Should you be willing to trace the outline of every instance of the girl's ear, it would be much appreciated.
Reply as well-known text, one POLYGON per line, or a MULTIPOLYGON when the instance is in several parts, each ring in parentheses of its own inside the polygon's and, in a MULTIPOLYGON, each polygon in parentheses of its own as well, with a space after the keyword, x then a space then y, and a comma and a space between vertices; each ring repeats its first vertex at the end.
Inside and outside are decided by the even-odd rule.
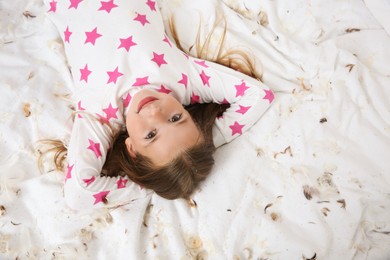
POLYGON ((127 137, 125 141, 126 146, 129 153, 132 158, 136 158, 136 152, 132 144, 130 137, 127 137))

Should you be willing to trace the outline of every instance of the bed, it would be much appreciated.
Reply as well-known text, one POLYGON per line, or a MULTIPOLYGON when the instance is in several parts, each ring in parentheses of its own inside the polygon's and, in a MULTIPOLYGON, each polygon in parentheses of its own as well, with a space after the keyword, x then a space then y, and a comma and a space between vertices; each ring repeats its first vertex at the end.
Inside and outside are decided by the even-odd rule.
POLYGON ((63 186, 65 175, 47 161, 40 170, 37 162, 40 152, 39 139, 69 140, 74 106, 72 102, 73 84, 62 41, 56 28, 48 17, 49 8, 39 0, 0 2, 0 207, 0 259, 390 259, 390 50, 390 3, 385 0, 342 0, 320 1, 298 0, 287 1, 203 0, 197 1, 157 0, 169 36, 169 21, 173 17, 183 48, 193 55, 197 32, 203 40, 216 22, 218 26, 210 42, 216 44, 225 24, 227 29, 226 48, 241 48, 255 58, 257 68, 263 73, 262 81, 275 91, 275 99, 270 108, 250 130, 232 142, 219 148, 215 155, 216 165, 208 178, 190 200, 166 200, 155 195, 119 207, 84 213, 70 209, 64 201, 63 186), (218 24, 221 17, 225 17, 225 23, 218 24))

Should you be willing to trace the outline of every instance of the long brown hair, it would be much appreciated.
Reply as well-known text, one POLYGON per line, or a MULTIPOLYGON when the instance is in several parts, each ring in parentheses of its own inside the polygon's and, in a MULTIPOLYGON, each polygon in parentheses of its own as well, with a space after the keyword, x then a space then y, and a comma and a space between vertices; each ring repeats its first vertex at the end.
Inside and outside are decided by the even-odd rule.
POLYGON ((205 35, 203 40, 201 40, 201 24, 200 22, 194 44, 187 51, 182 45, 175 24, 175 20, 172 16, 168 22, 170 33, 177 47, 182 51, 188 54, 192 51, 194 45, 195 47, 195 56, 198 58, 215 62, 222 65, 241 72, 260 81, 261 81, 262 75, 261 64, 255 64, 255 60, 248 49, 235 47, 226 49, 227 29, 227 22, 225 17, 217 14, 217 19, 215 20, 211 30, 205 35), (217 42, 217 46, 211 46, 212 43, 217 34, 216 31, 221 25, 222 29, 222 33, 217 42))
POLYGON ((127 131, 124 130, 118 133, 113 144, 108 153, 105 164, 103 167, 102 175, 109 176, 127 176, 134 182, 146 188, 154 190, 159 195, 167 199, 185 198, 188 199, 193 192, 204 179, 208 176, 214 164, 213 154, 215 150, 212 138, 212 127, 217 116, 221 114, 227 106, 210 103, 211 104, 197 104, 186 107, 201 133, 203 137, 203 141, 185 151, 164 166, 158 167, 153 164, 150 159, 139 154, 134 158, 130 156, 125 145, 125 141, 128 136, 127 131))

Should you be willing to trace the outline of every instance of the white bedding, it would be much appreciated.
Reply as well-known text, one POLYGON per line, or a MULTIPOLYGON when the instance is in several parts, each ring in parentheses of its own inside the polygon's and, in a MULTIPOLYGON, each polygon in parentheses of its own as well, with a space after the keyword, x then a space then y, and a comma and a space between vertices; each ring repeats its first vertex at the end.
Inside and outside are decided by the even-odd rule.
POLYGON ((219 12, 226 17, 228 30, 227 45, 251 51, 263 73, 263 81, 276 92, 275 102, 255 126, 235 141, 218 149, 214 170, 190 203, 184 200, 168 201, 154 195, 148 200, 138 200, 122 207, 85 214, 72 211, 65 205, 62 192, 64 174, 54 170, 53 165, 46 164, 42 173, 38 170, 36 141, 45 138, 68 140, 72 121, 72 82, 59 36, 46 14, 47 10, 39 0, 0 1, 0 259, 189 259, 193 258, 224 259, 390 259, 390 75, 390 35, 389 2, 385 0, 341 0, 320 1, 300 0, 282 1, 206 0, 196 1, 160 0, 159 4, 165 20, 173 14, 185 49, 192 46, 199 27, 203 35, 210 29, 219 12))

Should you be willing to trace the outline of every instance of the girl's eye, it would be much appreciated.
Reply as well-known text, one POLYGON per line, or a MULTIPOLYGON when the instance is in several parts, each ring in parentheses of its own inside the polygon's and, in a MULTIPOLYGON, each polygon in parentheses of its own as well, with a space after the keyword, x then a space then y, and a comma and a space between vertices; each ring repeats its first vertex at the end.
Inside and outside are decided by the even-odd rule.
POLYGON ((157 134, 156 130, 152 130, 154 131, 150 131, 145 138, 146 139, 151 139, 156 136, 156 132, 157 134))
POLYGON ((176 122, 180 120, 182 116, 182 114, 176 114, 171 118, 168 120, 171 122, 176 122))

